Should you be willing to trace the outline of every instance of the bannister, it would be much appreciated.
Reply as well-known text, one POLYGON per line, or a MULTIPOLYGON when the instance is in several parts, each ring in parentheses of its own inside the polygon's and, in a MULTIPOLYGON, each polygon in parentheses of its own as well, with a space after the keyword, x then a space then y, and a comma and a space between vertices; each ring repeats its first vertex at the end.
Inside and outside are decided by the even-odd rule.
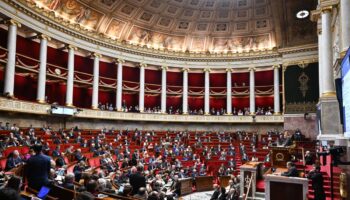
MULTIPOLYGON (((74 117, 79 118, 105 119, 114 120, 141 121, 170 122, 179 122, 214 123, 284 123, 284 116, 282 115, 243 116, 229 115, 174 115, 164 114, 142 113, 131 113, 125 112, 107 111, 88 109, 82 109, 84 110, 74 115, 74 117)), ((50 115, 49 112, 51 108, 51 104, 43 104, 32 102, 4 98, 0 98, 0 111, 6 111, 44 115, 50 115)))

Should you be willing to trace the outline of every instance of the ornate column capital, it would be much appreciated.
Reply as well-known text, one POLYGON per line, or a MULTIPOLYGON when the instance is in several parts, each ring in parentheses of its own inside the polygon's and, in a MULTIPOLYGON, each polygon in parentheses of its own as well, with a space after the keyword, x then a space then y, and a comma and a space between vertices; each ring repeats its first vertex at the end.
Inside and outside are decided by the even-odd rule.
POLYGON ((248 69, 249 73, 251 71, 256 71, 256 68, 254 67, 249 67, 248 69))
POLYGON ((146 68, 147 66, 147 64, 145 63, 140 63, 139 67, 141 67, 146 68))
POLYGON ((97 53, 91 53, 90 57, 91 56, 93 58, 100 58, 103 56, 101 54, 97 53))
POLYGON ((328 12, 332 12, 333 7, 331 6, 325 6, 321 8, 321 10, 322 14, 328 12))
POLYGON ((76 46, 72 45, 66 45, 65 48, 74 50, 78 50, 78 48, 76 46))
POLYGON ((36 37, 41 40, 44 39, 48 41, 52 40, 51 39, 50 37, 44 34, 40 34, 36 37))
POLYGON ((120 64, 118 63, 122 64, 126 62, 125 61, 123 58, 118 58, 116 61, 116 63, 120 64))
POLYGON ((191 70, 188 68, 182 68, 183 73, 185 71, 189 72, 191 70))
POLYGON ((209 68, 204 68, 203 71, 206 72, 210 73, 211 71, 211 69, 209 68))
POLYGON ((160 70, 166 70, 164 71, 168 70, 168 66, 164 65, 160 67, 160 70))
POLYGON ((272 66, 274 70, 275 69, 277 68, 277 69, 281 67, 280 64, 275 65, 272 66))
POLYGON ((17 21, 13 19, 8 19, 10 20, 6 20, 5 23, 5 24, 10 25, 14 25, 18 27, 21 27, 21 23, 20 23, 17 21))
POLYGON ((232 73, 233 71, 233 69, 231 68, 226 68, 226 70, 224 71, 232 73))

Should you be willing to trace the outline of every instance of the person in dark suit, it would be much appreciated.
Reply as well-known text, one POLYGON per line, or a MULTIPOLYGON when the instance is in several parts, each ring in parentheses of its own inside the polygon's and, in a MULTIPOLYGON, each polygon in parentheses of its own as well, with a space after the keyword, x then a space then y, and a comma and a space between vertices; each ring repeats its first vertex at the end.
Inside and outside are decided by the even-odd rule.
POLYGON ((175 174, 173 182, 171 186, 171 193, 175 194, 176 197, 179 197, 181 194, 180 195, 181 191, 181 184, 178 178, 179 178, 177 174, 176 176, 175 174))
POLYGON ((310 165, 314 164, 314 159, 310 152, 311 151, 306 151, 305 156, 305 163, 306 165, 310 165))
POLYGON ((219 196, 220 192, 220 187, 216 184, 213 185, 214 192, 211 197, 210 200, 217 200, 219 196))
POLYGON ((293 177, 299 177, 299 174, 294 164, 295 163, 289 162, 287 162, 287 167, 288 171, 281 174, 282 176, 293 177))
POLYGON ((52 151, 52 155, 54 158, 63 156, 61 154, 60 145, 57 145, 55 149, 55 150, 52 151))
POLYGON ((143 169, 143 167, 141 166, 136 167, 138 168, 134 167, 131 170, 132 173, 129 178, 130 182, 130 184, 132 187, 132 195, 138 194, 137 193, 141 187, 146 187, 146 179, 141 173, 143 169))
POLYGON ((23 161, 19 154, 18 150, 14 150, 8 157, 6 163, 6 165, 5 170, 8 171, 19 166, 23 163, 23 161))
POLYGON ((323 184, 324 183, 322 174, 320 171, 320 167, 318 166, 314 166, 314 169, 308 173, 307 178, 312 180, 312 187, 314 191, 315 197, 314 199, 317 200, 325 200, 325 194, 323 184))
POLYGON ((49 157, 45 155, 42 154, 42 146, 40 145, 34 145, 33 150, 35 151, 35 155, 30 157, 27 162, 26 169, 25 173, 28 181, 28 186, 33 189, 40 190, 41 187, 45 185, 49 185, 50 184, 49 177, 51 166, 51 161, 49 157))

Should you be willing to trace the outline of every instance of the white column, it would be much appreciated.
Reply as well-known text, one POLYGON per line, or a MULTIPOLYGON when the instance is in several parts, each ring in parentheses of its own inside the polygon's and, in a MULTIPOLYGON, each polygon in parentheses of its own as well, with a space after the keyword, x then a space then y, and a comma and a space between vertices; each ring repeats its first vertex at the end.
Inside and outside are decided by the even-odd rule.
POLYGON ((321 97, 323 93, 323 81, 322 76, 323 78, 322 71, 323 67, 322 50, 322 37, 321 24, 321 19, 319 18, 318 22, 319 26, 317 31, 318 33, 318 49, 319 49, 318 53, 319 61, 318 65, 319 65, 318 69, 319 83, 319 97, 321 97))
POLYGON ((340 3, 340 11, 341 19, 340 17, 341 27, 341 32, 340 30, 341 36, 341 51, 343 55, 345 55, 345 51, 349 48, 350 44, 350 5, 350 1, 348 0, 341 0, 340 3))
POLYGON ((280 88, 279 84, 280 86, 279 75, 279 67, 281 66, 277 65, 276 65, 272 68, 274 68, 274 114, 280 114, 280 88))
POLYGON ((226 111, 227 114, 230 115, 232 114, 232 69, 226 69, 227 75, 227 90, 226 111))
POLYGON ((322 9, 321 19, 322 21, 322 49, 321 47, 322 55, 322 66, 321 71, 322 69, 323 92, 322 96, 335 96, 335 90, 333 73, 332 52, 331 19, 331 7, 327 7, 322 9))
POLYGON ((167 66, 163 66, 161 67, 162 73, 162 79, 161 96, 161 113, 166 113, 166 105, 167 89, 167 66))
POLYGON ((101 55, 96 53, 95 53, 92 55, 94 59, 93 72, 93 84, 92 99, 92 103, 91 105, 92 109, 97 109, 98 107, 98 103, 99 95, 98 97, 99 87, 99 63, 101 55))
POLYGON ((47 56, 47 46, 48 42, 50 39, 48 36, 44 35, 40 35, 40 57, 39 55, 40 62, 39 69, 37 95, 37 101, 40 103, 45 103, 45 97, 46 79, 46 74, 47 56))
POLYGON ((69 45, 68 48, 68 69, 66 91, 66 106, 73 106, 73 95, 74 77, 74 53, 77 48, 71 45, 69 45))
POLYGON ((250 86, 249 84, 250 88, 250 114, 253 115, 255 114, 255 69, 253 68, 249 68, 250 76, 250 86))
POLYGON ((205 70, 204 68, 205 76, 205 89, 204 104, 205 104, 204 107, 204 113, 205 115, 209 115, 210 113, 210 69, 206 68, 205 70))
POLYGON ((140 66, 140 80, 139 97, 139 108, 140 112, 144 112, 144 101, 145 85, 145 67, 148 65, 144 63, 141 63, 140 66))
POLYGON ((183 102, 182 109, 183 107, 182 112, 184 114, 188 114, 188 73, 189 69, 188 68, 184 68, 183 71, 183 102))
POLYGON ((122 111, 122 98, 123 80, 123 63, 126 62, 122 59, 118 59, 117 78, 117 88, 116 95, 117 93, 116 100, 116 105, 117 111, 122 111))
POLYGON ((8 29, 7 49, 8 51, 7 62, 5 71, 4 84, 4 89, 3 91, 5 95, 9 97, 13 97, 14 95, 15 72, 16 56, 16 49, 17 31, 17 27, 21 26, 19 23, 14 20, 9 20, 8 23, 9 24, 8 29))

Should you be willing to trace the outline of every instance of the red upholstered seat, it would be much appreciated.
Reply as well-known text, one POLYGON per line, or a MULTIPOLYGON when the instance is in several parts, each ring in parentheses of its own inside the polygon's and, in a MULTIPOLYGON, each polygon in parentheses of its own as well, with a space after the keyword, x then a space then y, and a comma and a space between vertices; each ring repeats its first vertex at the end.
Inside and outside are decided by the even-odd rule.
POLYGON ((1 171, 5 170, 6 166, 7 159, 5 158, 1 158, 0 161, 0 171, 1 171))

